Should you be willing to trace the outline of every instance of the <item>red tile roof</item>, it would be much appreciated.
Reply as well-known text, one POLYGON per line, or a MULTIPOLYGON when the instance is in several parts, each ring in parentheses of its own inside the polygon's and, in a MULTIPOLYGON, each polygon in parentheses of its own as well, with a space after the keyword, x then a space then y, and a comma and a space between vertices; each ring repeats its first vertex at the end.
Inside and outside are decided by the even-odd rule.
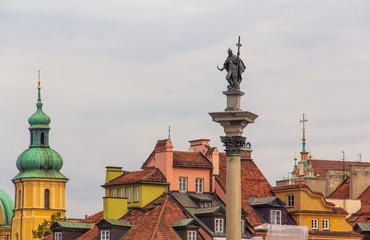
POLYGON ((348 223, 355 227, 356 223, 370 223, 370 185, 359 197, 359 198, 361 201, 361 209, 359 210, 355 213, 351 217, 347 219, 348 223))
MULTIPOLYGON (((270 192, 271 186, 267 180, 257 166, 253 160, 241 160, 241 189, 242 197, 241 201, 242 207, 247 213, 247 221, 254 227, 264 223, 264 222, 258 215, 248 201, 249 198, 253 197, 257 198, 270 197, 275 196, 270 192)), ((225 192, 226 186, 226 153, 220 153, 219 163, 220 171, 219 175, 216 179, 222 188, 225 192)))
POLYGON ((174 151, 173 154, 173 166, 176 167, 190 167, 195 168, 212 168, 212 164, 202 153, 198 152, 188 152, 174 151))
POLYGON ((129 213, 125 215, 122 219, 127 220, 134 226, 124 237, 125 240, 150 239, 159 239, 167 240, 181 239, 176 233, 172 226, 175 220, 185 219, 188 218, 186 215, 173 198, 171 195, 165 194, 142 209, 133 210, 129 213))
POLYGON ((104 185, 105 186, 120 185, 124 184, 143 183, 165 184, 167 183, 165 176, 162 174, 160 170, 156 168, 151 168, 153 169, 146 169, 138 171, 129 172, 125 173, 118 177, 114 179, 113 179, 104 185))
MULTIPOLYGON (((343 168, 343 161, 341 160, 323 160, 309 159, 308 162, 311 163, 314 170, 315 175, 320 174, 319 178, 321 179, 325 179, 326 174, 326 170, 342 170, 343 168)), ((370 165, 370 162, 362 162, 348 161, 344 161, 344 169, 347 171, 351 170, 350 169, 350 165, 359 165, 357 164, 366 165, 370 165)))
POLYGON ((103 219, 103 211, 101 211, 82 220, 82 222, 87 223, 94 223, 94 227, 88 231, 78 238, 76 239, 79 240, 98 240, 99 234, 99 229, 97 225, 95 225, 103 219))
POLYGON ((335 199, 349 199, 350 194, 349 187, 350 189, 350 185, 349 178, 347 178, 342 184, 338 186, 338 188, 334 190, 328 198, 335 199))

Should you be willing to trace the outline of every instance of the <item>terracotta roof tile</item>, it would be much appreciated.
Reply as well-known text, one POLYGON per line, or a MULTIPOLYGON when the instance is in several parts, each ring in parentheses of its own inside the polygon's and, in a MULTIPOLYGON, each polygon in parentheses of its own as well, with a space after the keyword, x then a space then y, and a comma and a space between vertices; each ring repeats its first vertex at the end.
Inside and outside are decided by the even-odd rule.
POLYGON ((159 169, 155 168, 151 169, 146 169, 138 171, 129 172, 125 173, 118 177, 114 179, 113 179, 104 185, 105 186, 119 185, 123 184, 144 183, 145 183, 166 184, 167 182, 165 177, 161 172, 159 169))
POLYGON ((101 211, 82 220, 82 222, 87 223, 94 223, 94 227, 88 231, 78 238, 76 239, 79 240, 97 240, 99 235, 99 229, 96 224, 102 220, 103 218, 103 212, 101 211))
POLYGON ((188 152, 174 151, 173 154, 173 166, 178 167, 195 167, 208 168, 212 168, 212 164, 202 153, 198 152, 188 152))
MULTIPOLYGON (((248 199, 252 197, 258 198, 271 197, 275 196, 270 192, 271 186, 267 180, 257 166, 253 160, 249 159, 250 160, 241 160, 241 185, 242 197, 241 201, 242 207, 247 213, 247 221, 254 227, 264 223, 264 221, 259 218, 258 214, 254 211, 253 207, 249 204, 248 199)), ((220 153, 219 164, 220 171, 219 175, 216 179, 219 183, 225 192, 226 186, 226 153, 220 153)))
POLYGON ((355 227, 356 223, 370 223, 370 185, 359 197, 362 206, 360 210, 359 210, 355 213, 348 219, 347 218, 348 223, 355 227))
POLYGON ((133 210, 128 214, 127 214, 121 219, 127 220, 134 226, 124 237, 125 240, 135 239, 162 239, 164 240, 169 239, 173 240, 176 239, 180 239, 176 233, 172 226, 175 220, 186 219, 188 218, 180 207, 173 198, 171 195, 165 194, 147 206, 146 209, 141 209, 133 210))
MULTIPOLYGON (((308 162, 311 163, 314 170, 315 175, 320 174, 319 178, 321 179, 325 179, 326 174, 326 170, 342 170, 343 168, 343 161, 341 160, 323 160, 309 159, 308 162)), ((344 169, 347 171, 351 170, 350 169, 350 165, 358 164, 365 165, 370 165, 370 162, 362 162, 348 161, 344 161, 344 169)))
POLYGON ((349 178, 347 178, 342 184, 338 186, 338 188, 334 190, 328 198, 335 199, 349 199, 349 195, 350 193, 349 189, 350 185, 349 178))

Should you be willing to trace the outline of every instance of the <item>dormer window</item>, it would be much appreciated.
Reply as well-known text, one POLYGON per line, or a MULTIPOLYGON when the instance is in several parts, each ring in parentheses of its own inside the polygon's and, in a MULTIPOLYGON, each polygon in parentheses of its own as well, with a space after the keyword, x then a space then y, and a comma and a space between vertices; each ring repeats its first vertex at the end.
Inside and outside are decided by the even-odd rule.
POLYGON ((110 231, 108 230, 101 230, 100 235, 100 240, 110 240, 110 231))
POLYGON ((273 224, 277 225, 281 225, 281 210, 271 210, 270 213, 270 223, 273 224))
POLYGON ((192 230, 188 230, 190 231, 187 231, 187 240, 196 240, 197 238, 197 231, 192 230))
POLYGON ((58 232, 54 233, 54 240, 62 240, 62 233, 61 232, 58 232))
POLYGON ((215 228, 215 233, 223 233, 224 231, 224 219, 222 218, 215 218, 214 224, 215 222, 214 230, 215 228))

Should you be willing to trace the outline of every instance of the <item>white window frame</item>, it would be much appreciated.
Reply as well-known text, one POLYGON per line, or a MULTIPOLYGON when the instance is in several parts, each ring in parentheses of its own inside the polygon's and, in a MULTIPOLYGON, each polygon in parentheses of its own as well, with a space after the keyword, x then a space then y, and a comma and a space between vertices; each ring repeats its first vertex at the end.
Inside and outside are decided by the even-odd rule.
POLYGON ((179 177, 179 192, 187 192, 187 179, 188 181, 187 177, 179 177))
POLYGON ((116 195, 120 198, 123 198, 123 190, 124 189, 120 188, 118 190, 118 195, 116 195))
POLYGON ((281 210, 270 210, 270 223, 276 225, 281 225, 282 219, 282 215, 281 210))
POLYGON ((215 233, 223 233, 224 231, 224 219, 222 218, 215 218, 214 223, 215 233))
POLYGON ((60 232, 55 232, 54 235, 54 240, 62 240, 62 233, 60 232))
POLYGON ((322 229, 325 230, 330 230, 330 223, 329 219, 323 219, 322 222, 322 229))
POLYGON ((188 230, 187 233, 187 240, 196 240, 197 238, 197 231, 193 230, 188 230))
POLYGON ((204 178, 196 178, 196 193, 203 193, 204 185, 204 178))
POLYGON ((110 231, 108 230, 101 230, 100 233, 100 240, 110 240, 110 231))
POLYGON ((287 197, 287 203, 286 207, 294 207, 294 194, 288 194, 287 197))
POLYGON ((318 228, 318 220, 319 219, 316 218, 312 219, 311 224, 312 230, 317 230, 318 228))
POLYGON ((109 192, 109 197, 115 197, 115 189, 110 189, 109 192))
POLYGON ((207 208, 212 207, 212 203, 210 202, 204 202, 204 207, 207 208))
POLYGON ((131 187, 127 187, 129 188, 126 188, 126 197, 128 202, 130 203, 131 201, 131 187))
POLYGON ((245 232, 245 221, 243 220, 241 220, 241 233, 244 234, 245 232))
POLYGON ((135 187, 133 188, 134 192, 134 202, 139 202, 140 200, 140 193, 139 189, 140 191, 139 187, 135 187))

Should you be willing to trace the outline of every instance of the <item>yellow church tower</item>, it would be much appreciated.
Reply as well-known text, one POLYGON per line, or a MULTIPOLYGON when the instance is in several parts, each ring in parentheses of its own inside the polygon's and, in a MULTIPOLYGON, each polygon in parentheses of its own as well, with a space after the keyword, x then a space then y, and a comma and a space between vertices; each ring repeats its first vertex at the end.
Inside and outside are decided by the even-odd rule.
POLYGON ((29 148, 21 153, 18 158, 16 164, 19 172, 12 180, 15 186, 15 202, 14 215, 12 221, 12 240, 32 240, 32 230, 36 230, 39 224, 56 212, 61 212, 64 218, 66 210, 65 201, 65 189, 68 178, 60 172, 63 164, 62 158, 57 152, 50 148, 49 143, 50 117, 45 114, 42 109, 40 78, 39 76, 38 85, 37 111, 28 119, 30 134, 30 144, 29 148))

